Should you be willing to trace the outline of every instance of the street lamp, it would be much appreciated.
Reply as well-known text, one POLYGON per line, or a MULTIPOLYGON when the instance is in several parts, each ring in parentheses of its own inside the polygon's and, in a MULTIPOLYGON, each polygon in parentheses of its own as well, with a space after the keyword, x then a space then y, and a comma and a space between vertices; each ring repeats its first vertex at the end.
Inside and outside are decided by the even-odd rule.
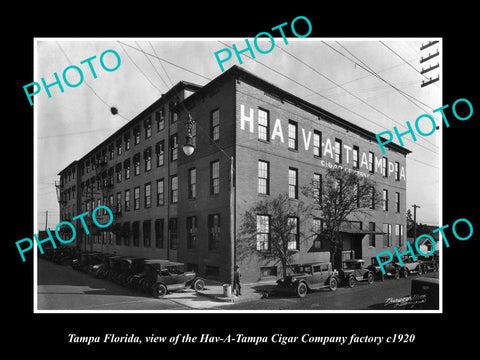
POLYGON ((183 148, 184 153, 188 156, 192 155, 195 149, 193 142, 191 130, 194 123, 192 118, 190 114, 188 114, 187 120, 185 120, 186 131, 185 142, 185 143, 182 148, 183 148))
MULTIPOLYGON (((230 255, 231 259, 230 266, 230 283, 233 288, 234 273, 235 255, 235 239, 234 241, 235 233, 234 225, 235 217, 234 219, 235 199, 235 189, 233 180, 234 178, 234 157, 229 155, 214 142, 221 152, 229 159, 230 163, 230 221, 230 255)), ((185 119, 186 134, 185 139, 185 143, 182 147, 184 153, 188 156, 192 155, 195 149, 193 142, 192 133, 191 133, 194 121, 190 114, 188 112, 186 121, 185 119)))

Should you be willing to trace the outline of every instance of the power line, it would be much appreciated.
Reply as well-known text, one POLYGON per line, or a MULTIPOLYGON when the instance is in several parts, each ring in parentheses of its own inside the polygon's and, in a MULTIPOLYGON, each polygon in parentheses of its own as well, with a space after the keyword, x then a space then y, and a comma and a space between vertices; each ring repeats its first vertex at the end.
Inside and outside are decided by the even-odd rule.
POLYGON ((173 86, 173 82, 169 76, 168 73, 165 68, 162 61, 161 61, 156 52, 151 42, 149 40, 149 43, 153 51, 166 75, 171 85, 173 86))
MULTIPOLYGON (((410 102, 423 111, 428 112, 413 101, 414 100, 433 110, 433 108, 427 104, 426 104, 400 89, 399 89, 379 75, 372 69, 350 51, 337 41, 335 42, 361 63, 353 62, 356 64, 382 81, 388 84, 397 91, 405 98, 410 102)), ((353 61, 349 58, 323 41, 322 42, 339 53, 343 56, 351 61, 353 61)))
POLYGON ((152 62, 148 56, 143 51, 140 45, 136 40, 135 42, 139 48, 140 48, 147 59, 152 66, 155 71, 162 81, 166 87, 168 92, 169 86, 165 81, 162 76, 161 76, 152 62))
MULTIPOLYGON (((85 79, 84 81, 88 88, 93 92, 96 97, 110 109, 113 107, 105 101, 90 85, 85 79)), ((68 56, 67 55, 64 50, 58 42, 56 42, 57 45, 69 63, 72 63, 68 56)), ((117 113, 118 115, 124 119, 124 120, 129 121, 129 119, 125 118, 123 115, 118 112, 117 113)))
POLYGON ((171 62, 165 59, 154 55, 144 51, 126 43, 119 41, 116 42, 119 43, 119 44, 127 46, 138 51, 142 52, 147 55, 150 56, 157 58, 169 64, 188 72, 194 74, 207 80, 211 81, 212 79, 195 72, 186 68, 171 62))
MULTIPOLYGON (((400 125, 404 125, 391 117, 387 114, 368 103, 361 98, 344 87, 328 77, 320 72, 316 69, 302 60, 297 57, 286 50, 279 46, 281 50, 301 63, 316 73, 342 89, 346 92, 372 109, 383 115, 394 122, 400 125)), ((437 152, 427 147, 421 146, 435 154, 439 154, 437 152)), ((432 145, 436 146, 427 140, 424 140, 432 145)), ((413 143, 413 140, 407 139, 413 143)), ((416 144, 420 146, 422 144, 416 144)))
POLYGON ((162 92, 149 78, 140 68, 136 63, 130 56, 123 46, 122 43, 117 41, 121 45, 122 49, 130 60, 140 72, 154 88, 162 94, 162 92))

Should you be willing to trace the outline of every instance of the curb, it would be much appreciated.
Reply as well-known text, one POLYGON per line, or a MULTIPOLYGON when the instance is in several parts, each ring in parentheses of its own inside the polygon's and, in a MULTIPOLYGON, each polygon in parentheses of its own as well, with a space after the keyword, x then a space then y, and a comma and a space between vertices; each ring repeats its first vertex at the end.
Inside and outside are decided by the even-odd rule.
POLYGON ((212 294, 201 291, 197 291, 197 292, 199 295, 207 297, 220 302, 235 302, 235 296, 230 297, 226 297, 222 295, 220 295, 212 294))

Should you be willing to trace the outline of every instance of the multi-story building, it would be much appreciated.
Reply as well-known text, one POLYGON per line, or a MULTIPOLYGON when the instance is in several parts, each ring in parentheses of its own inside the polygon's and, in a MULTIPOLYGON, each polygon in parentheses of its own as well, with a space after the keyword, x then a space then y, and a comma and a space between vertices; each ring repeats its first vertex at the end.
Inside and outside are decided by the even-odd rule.
MULTIPOLYGON (((79 160, 70 165, 60 173, 63 183, 72 167, 77 168, 77 213, 89 211, 101 204, 109 206, 115 215, 114 223, 107 230, 87 235, 78 230, 77 246, 84 250, 94 250, 152 258, 162 258, 181 261, 201 275, 226 281, 230 278, 234 262, 241 267, 243 281, 250 282, 280 274, 278 263, 261 260, 255 251, 269 251, 269 227, 265 225, 269 214, 259 214, 258 221, 262 222, 259 246, 247 260, 236 259, 242 215, 260 200, 288 192, 292 201, 307 200, 299 189, 314 178, 323 176, 328 168, 335 166, 374 178, 384 201, 367 215, 353 219, 342 228, 343 256, 370 259, 378 252, 404 246, 406 221, 406 156, 410 151, 394 143, 389 144, 387 154, 383 157, 373 133, 320 108, 238 67, 234 66, 204 86, 181 82, 107 139, 79 160), (189 157, 180 149, 186 134, 185 121, 188 115, 193 118, 192 140, 196 149, 189 157)), ((304 222, 297 221, 297 238, 292 244, 296 261, 329 261, 329 248, 312 235, 312 229, 322 227, 322 219, 313 218, 304 222), (311 240, 302 241, 300 234, 311 240)), ((61 205, 62 217, 74 214, 73 209, 61 205)), ((64 186, 63 193, 71 189, 64 186)))

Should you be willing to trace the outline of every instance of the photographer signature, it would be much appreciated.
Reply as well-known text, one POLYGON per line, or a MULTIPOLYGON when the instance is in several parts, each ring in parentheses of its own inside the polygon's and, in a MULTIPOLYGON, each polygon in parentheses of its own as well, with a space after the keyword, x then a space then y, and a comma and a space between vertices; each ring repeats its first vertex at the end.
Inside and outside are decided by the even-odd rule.
POLYGON ((425 303, 426 301, 426 296, 425 294, 417 295, 419 294, 415 294, 411 296, 407 296, 399 298, 395 298, 391 297, 386 299, 385 302, 384 306, 393 305, 393 308, 402 307, 408 307, 412 308, 417 304, 425 303))

